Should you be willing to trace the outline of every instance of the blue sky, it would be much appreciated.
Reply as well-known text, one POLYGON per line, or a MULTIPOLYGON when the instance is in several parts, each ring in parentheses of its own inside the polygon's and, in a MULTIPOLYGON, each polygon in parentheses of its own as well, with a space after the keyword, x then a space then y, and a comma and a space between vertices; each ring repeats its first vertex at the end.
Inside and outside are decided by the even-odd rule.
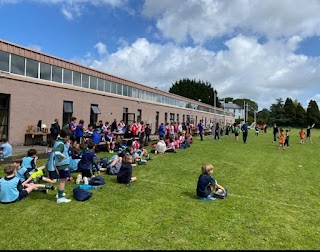
POLYGON ((207 81, 217 90, 220 97, 248 98, 258 103, 260 109, 267 108, 279 98, 284 100, 288 97, 299 102, 306 108, 310 100, 315 100, 320 106, 320 17, 320 1, 316 0, 270 0, 266 1, 252 0, 126 0, 0 0, 0 39, 37 50, 47 54, 71 61, 117 76, 166 91, 170 88, 175 81, 185 78, 207 81))

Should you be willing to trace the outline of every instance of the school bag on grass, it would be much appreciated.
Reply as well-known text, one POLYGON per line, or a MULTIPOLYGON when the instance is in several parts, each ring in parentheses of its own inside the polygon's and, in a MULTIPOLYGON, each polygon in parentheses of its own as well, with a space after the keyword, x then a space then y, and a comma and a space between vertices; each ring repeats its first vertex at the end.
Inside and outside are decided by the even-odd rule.
POLYGON ((74 198, 78 201, 85 201, 89 199, 92 195, 92 192, 88 191, 84 189, 82 189, 78 187, 77 187, 73 189, 73 194, 74 198))
POLYGON ((101 185, 105 184, 105 179, 103 177, 99 176, 94 176, 96 177, 91 178, 89 182, 89 185, 101 185))

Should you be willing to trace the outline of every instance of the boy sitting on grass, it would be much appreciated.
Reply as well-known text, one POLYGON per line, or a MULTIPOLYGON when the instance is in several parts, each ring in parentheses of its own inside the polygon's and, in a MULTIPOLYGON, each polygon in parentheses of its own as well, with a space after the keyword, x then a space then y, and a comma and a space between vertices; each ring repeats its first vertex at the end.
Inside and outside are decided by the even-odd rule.
POLYGON ((16 202, 26 197, 30 194, 31 191, 35 190, 39 189, 38 188, 31 184, 27 184, 23 187, 21 182, 17 176, 16 175, 16 170, 17 166, 14 164, 10 164, 4 168, 4 171, 6 175, 6 177, 0 179, 0 202, 4 204, 7 204, 16 202))
POLYGON ((197 186, 196 192, 199 199, 203 199, 214 200, 216 199, 214 195, 212 194, 221 194, 225 193, 226 195, 226 189, 217 183, 217 182, 211 175, 213 172, 214 167, 210 164, 203 164, 201 168, 202 174, 199 176, 197 186))

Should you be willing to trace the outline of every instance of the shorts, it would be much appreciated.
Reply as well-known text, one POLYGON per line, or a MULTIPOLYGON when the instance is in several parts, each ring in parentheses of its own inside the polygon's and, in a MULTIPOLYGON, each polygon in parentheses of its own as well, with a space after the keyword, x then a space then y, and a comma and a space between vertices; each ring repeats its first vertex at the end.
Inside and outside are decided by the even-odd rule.
POLYGON ((70 177, 71 175, 70 176, 70 171, 68 170, 59 170, 59 178, 61 179, 65 179, 70 177))
POLYGON ((27 191, 25 190, 23 190, 19 192, 19 195, 17 199, 13 201, 9 202, 0 202, 3 204, 8 204, 16 202, 21 200, 29 195, 27 191))
POLYGON ((94 174, 92 170, 93 169, 83 169, 82 172, 82 177, 86 177, 91 178, 94 174))
POLYGON ((59 179, 59 174, 55 171, 48 171, 49 177, 51 180, 58 179, 59 179))

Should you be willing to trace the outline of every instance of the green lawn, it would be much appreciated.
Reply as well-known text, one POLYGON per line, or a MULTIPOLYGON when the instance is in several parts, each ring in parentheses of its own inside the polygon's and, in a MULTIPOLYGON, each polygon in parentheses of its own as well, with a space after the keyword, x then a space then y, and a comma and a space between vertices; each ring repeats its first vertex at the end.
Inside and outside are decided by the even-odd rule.
MULTIPOLYGON (((319 250, 320 224, 319 218, 320 196, 318 188, 320 177, 319 168, 320 130, 312 130, 313 143, 299 144, 298 129, 292 129, 289 149, 279 151, 277 143, 272 143, 273 138, 271 130, 256 137, 253 129, 249 133, 247 144, 242 144, 242 134, 236 143, 233 136, 223 137, 221 141, 215 141, 208 135, 202 142, 194 136, 194 142, 189 149, 179 149, 177 154, 167 153, 163 155, 152 155, 153 159, 145 166, 134 167, 134 174, 139 179, 129 187, 117 183, 114 176, 104 175, 107 183, 101 189, 92 191, 93 195, 88 201, 80 202, 75 200, 66 204, 57 204, 54 196, 57 191, 50 191, 49 195, 35 192, 20 202, 8 205, 0 205, 2 227, 0 231, 0 249, 36 249, 51 250, 56 249, 71 250, 97 249, 110 250, 275 250, 319 250), (229 195, 225 200, 203 201, 196 199, 195 190, 202 163, 211 163, 215 166, 214 175, 220 184, 228 188, 229 195)), ((67 196, 72 197, 73 182, 67 182, 67 196)), ((112 155, 107 153, 99 153, 100 157, 112 155)), ((44 164, 44 160, 40 160, 39 164, 44 164)))

